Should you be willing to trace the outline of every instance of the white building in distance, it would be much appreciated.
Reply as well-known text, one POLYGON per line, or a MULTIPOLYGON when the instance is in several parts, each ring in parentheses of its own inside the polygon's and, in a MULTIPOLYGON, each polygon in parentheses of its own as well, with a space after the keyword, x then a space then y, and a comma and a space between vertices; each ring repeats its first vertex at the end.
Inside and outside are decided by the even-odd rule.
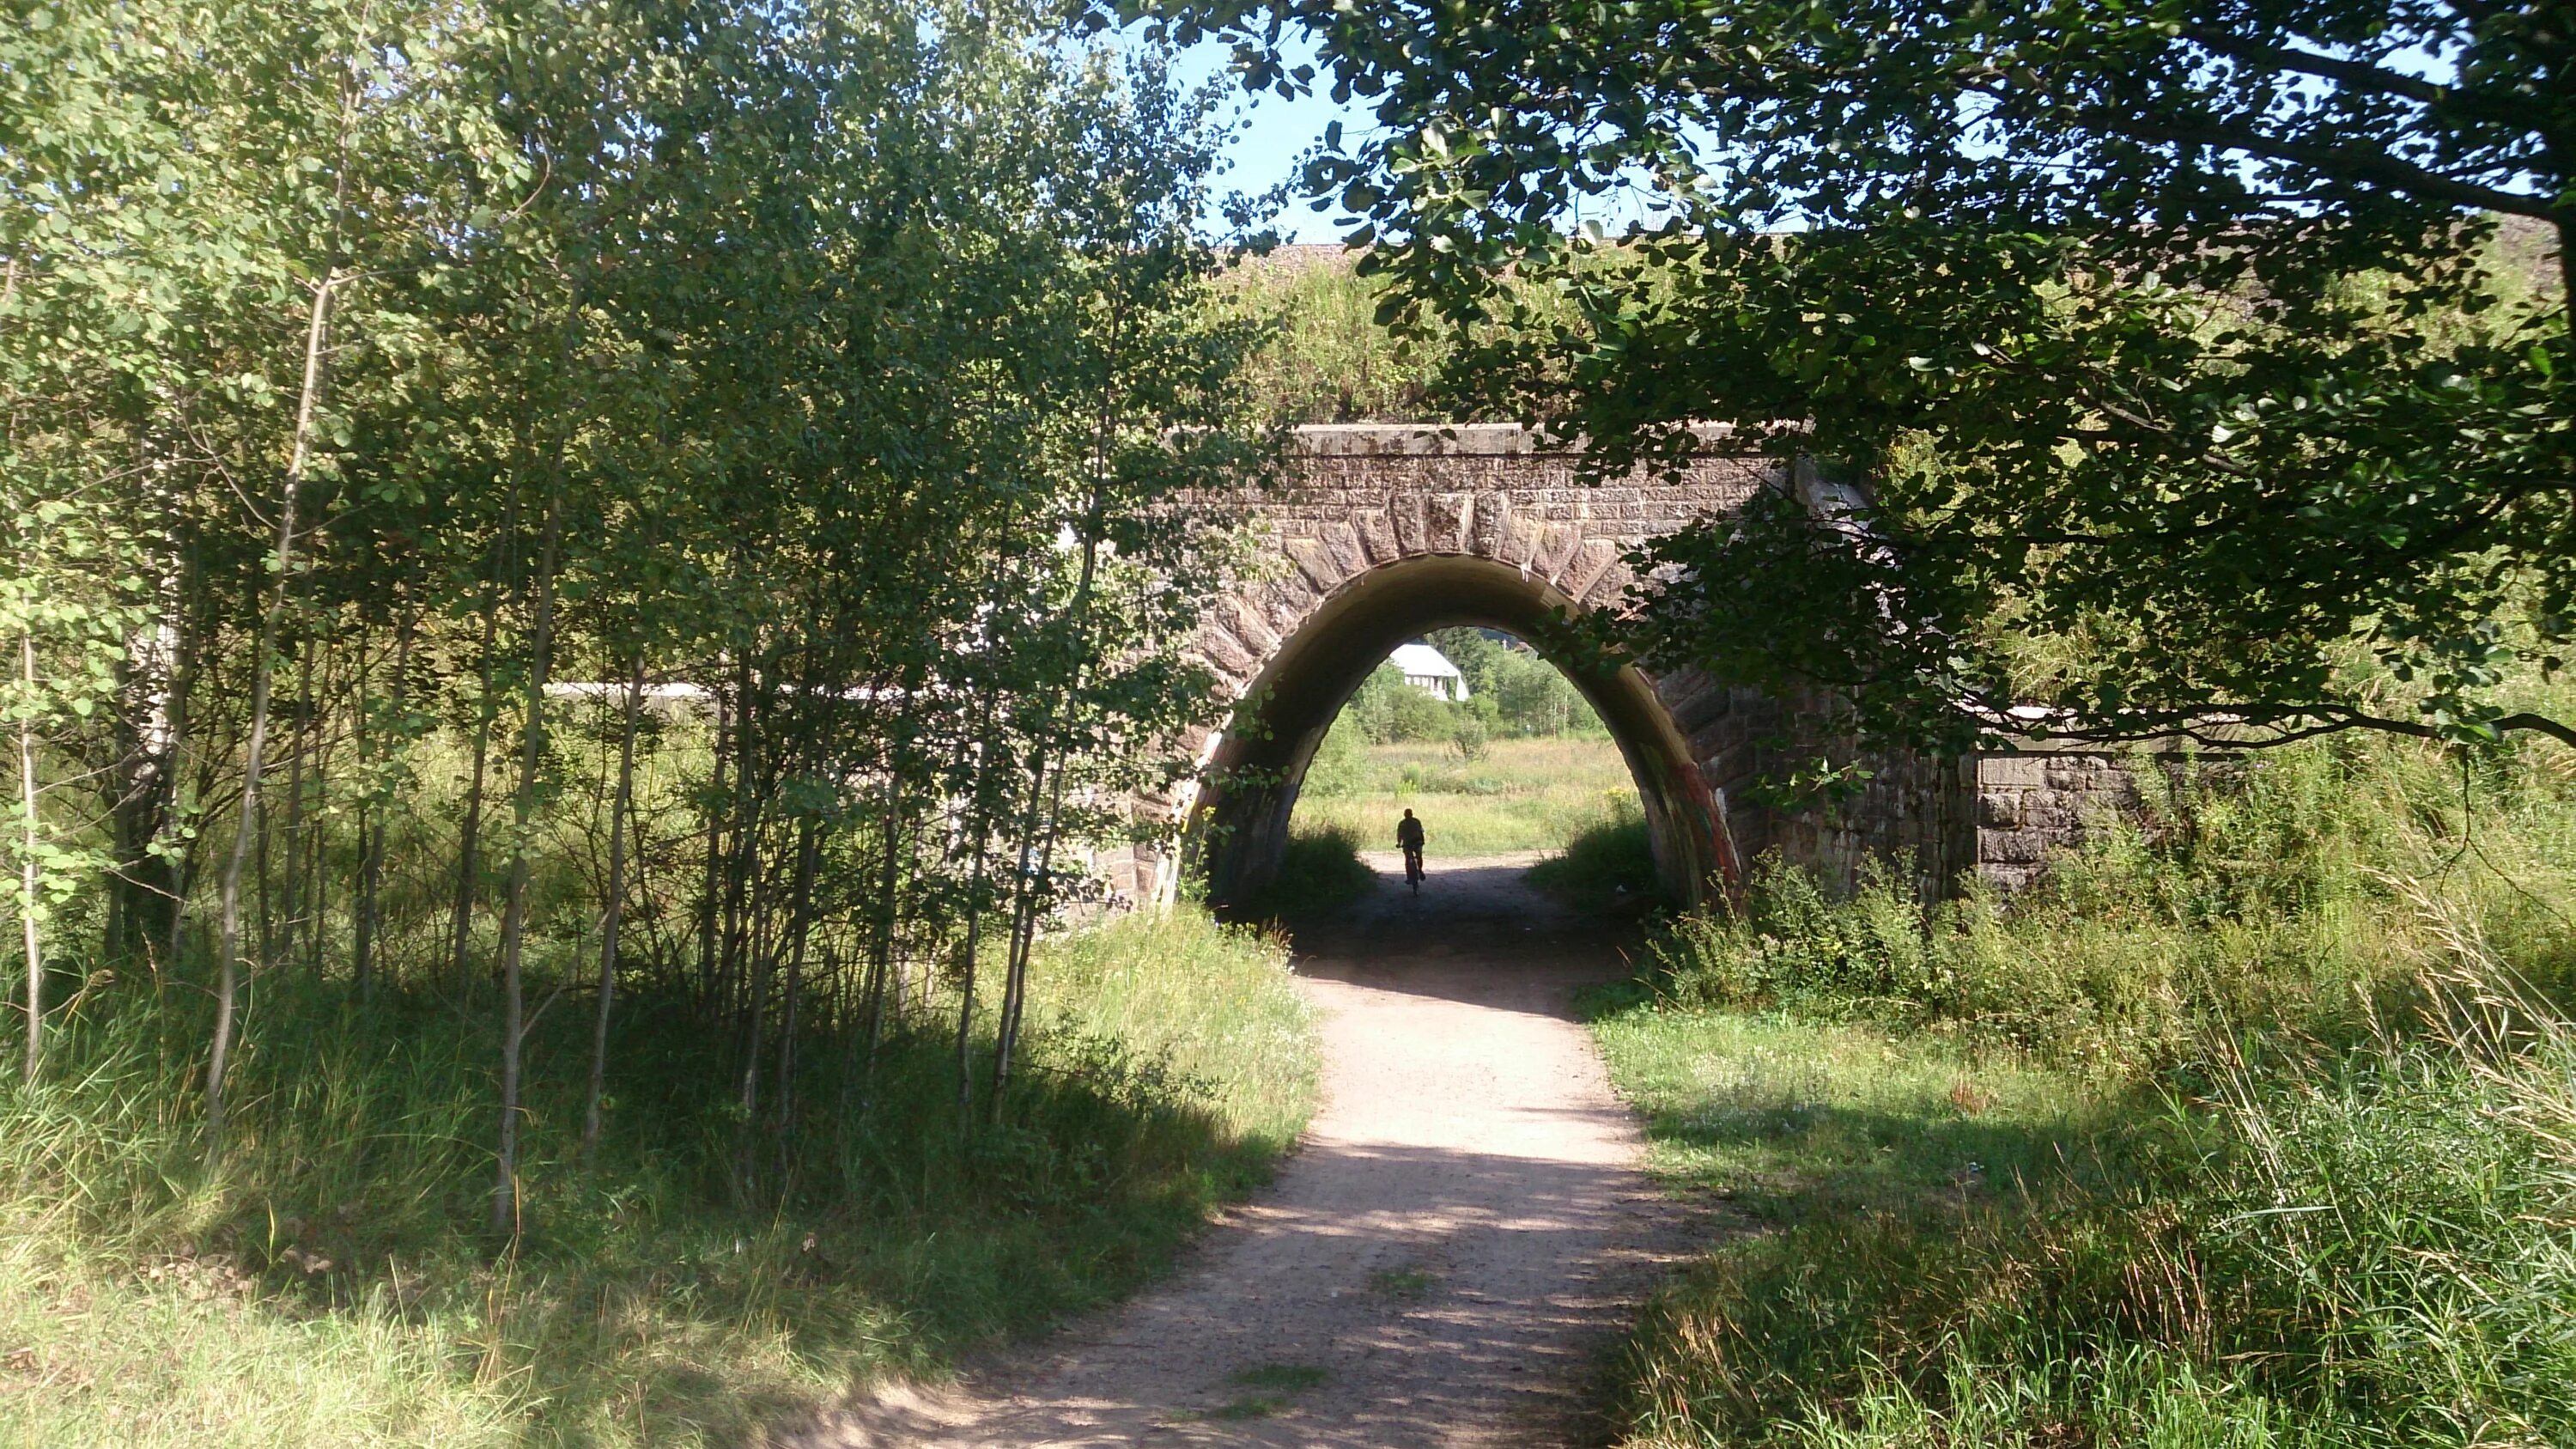
POLYGON ((1463 673, 1435 648, 1423 643, 1407 643, 1397 647, 1388 658, 1403 676, 1406 683, 1445 700, 1462 702, 1469 698, 1469 688, 1463 673))

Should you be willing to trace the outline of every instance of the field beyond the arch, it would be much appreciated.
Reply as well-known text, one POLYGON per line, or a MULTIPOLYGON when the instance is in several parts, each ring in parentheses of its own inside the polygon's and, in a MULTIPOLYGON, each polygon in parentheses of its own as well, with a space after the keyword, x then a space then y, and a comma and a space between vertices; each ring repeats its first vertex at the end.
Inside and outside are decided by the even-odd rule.
POLYGON ((1570 735, 1554 738, 1492 740, 1481 758, 1470 762, 1448 741, 1361 745, 1340 753, 1321 751, 1300 793, 1292 824, 1300 835, 1347 829, 1364 850, 1394 849, 1396 823, 1409 807, 1426 823, 1427 854, 1436 860, 1559 849, 1586 829, 1637 811, 1635 789, 1617 745, 1605 736, 1570 735))

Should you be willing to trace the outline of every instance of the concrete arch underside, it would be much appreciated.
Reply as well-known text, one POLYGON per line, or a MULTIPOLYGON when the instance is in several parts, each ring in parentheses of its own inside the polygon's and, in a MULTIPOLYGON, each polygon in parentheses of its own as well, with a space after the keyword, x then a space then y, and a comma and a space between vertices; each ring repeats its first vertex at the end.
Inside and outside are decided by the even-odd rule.
MULTIPOLYGON (((1269 883, 1279 867, 1300 785, 1323 736, 1352 693, 1395 644, 1434 628, 1478 624, 1533 639, 1551 616, 1578 610, 1578 603, 1540 574, 1468 554, 1426 554, 1365 568, 1324 596, 1277 646, 1246 690, 1234 724, 1216 742, 1203 776, 1196 824, 1212 896, 1221 902, 1249 898, 1269 883)), ((1684 900, 1696 899, 1711 881, 1740 874, 1740 863, 1723 803, 1707 783, 1687 737, 1650 680, 1632 667, 1605 675, 1570 668, 1567 673, 1608 724, 1638 790, 1658 867, 1668 889, 1684 900)))

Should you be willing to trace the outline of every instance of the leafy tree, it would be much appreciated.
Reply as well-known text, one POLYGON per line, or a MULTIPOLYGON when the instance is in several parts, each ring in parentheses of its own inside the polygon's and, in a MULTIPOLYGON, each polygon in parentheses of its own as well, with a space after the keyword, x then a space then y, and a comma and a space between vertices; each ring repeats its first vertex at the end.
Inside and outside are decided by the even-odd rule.
POLYGON ((1592 436, 1604 468, 1687 452, 1684 419, 1724 420, 1805 470, 1797 489, 1657 544, 1639 561, 1663 583, 1625 643, 1658 665, 1707 664, 1748 683, 1833 690, 1878 739, 1953 746, 2016 730, 2109 740, 2184 733, 2256 743, 2357 726, 2470 741, 2535 730, 2576 744, 2576 722, 2516 709, 2498 687, 2524 665, 2555 669, 2576 626, 2576 494, 2570 494, 2567 298, 2576 33, 2556 10, 2437 0, 2392 5, 2313 0, 2074 0, 2006 7, 1975 0, 1656 0, 1606 7, 1563 0, 1165 0, 1141 6, 1178 37, 1232 36, 1248 85, 1372 98, 1377 128, 1329 138, 1305 172, 1319 207, 1341 207, 1414 326, 1468 337, 1448 373, 1456 407, 1512 405, 1592 436), (1296 31, 1312 37, 1322 74, 1284 58, 1296 31))
POLYGON ((487 1231, 515 1238, 557 1125, 528 1116, 530 1084, 583 1083, 579 1159, 613 1136, 620 1020, 653 1013, 702 1028, 666 1087, 728 1124, 722 1189, 736 1202, 792 1192, 803 1124, 854 1120, 880 1043, 953 1010, 961 1099, 986 1065, 1003 1087, 1036 936, 1086 889, 1085 851, 1170 828, 1138 807, 1190 766, 1175 742, 1214 710, 1211 682, 1185 653, 1237 543, 1189 498, 1227 495, 1269 466, 1240 374, 1257 328, 1215 306, 1204 226, 1213 97, 1177 88, 1155 57, 1082 53, 1039 7, 853 0, 787 13, 659 1, 449 0, 199 8, 124 0, 26 13, 0 36, 0 481, 11 540, 0 575, 0 714, 13 758, 4 838, 32 1073, 62 1004, 48 977, 77 971, 87 1012, 143 1017, 170 1080, 201 1083, 209 1155, 234 1115, 292 1110, 225 1100, 228 1065, 276 1017, 243 1009, 299 970, 299 991, 348 992, 356 1031, 453 1012, 491 1074, 487 1231), (589 992, 586 1060, 538 1060, 531 1030, 560 995, 589 992))
POLYGON ((1597 732, 1602 728, 1592 707, 1564 674, 1528 648, 1500 641, 1481 629, 1460 627, 1435 630, 1428 639, 1459 667, 1470 687, 1469 705, 1490 723, 1518 736, 1551 738, 1577 732, 1597 732))
POLYGON ((1458 707, 1406 682, 1401 672, 1391 663, 1382 663, 1366 677, 1345 706, 1344 714, 1370 742, 1379 744, 1442 741, 1453 737, 1458 707))

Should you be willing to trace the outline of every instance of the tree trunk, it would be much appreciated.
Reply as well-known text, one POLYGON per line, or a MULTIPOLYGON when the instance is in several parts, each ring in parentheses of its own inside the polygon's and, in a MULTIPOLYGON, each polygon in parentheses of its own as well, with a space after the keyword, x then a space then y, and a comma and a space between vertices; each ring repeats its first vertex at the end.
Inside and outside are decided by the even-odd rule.
POLYGON ((38 1078, 43 1046, 43 960, 40 935, 41 889, 38 762, 33 729, 36 681, 36 663, 31 631, 21 631, 21 683, 26 693, 18 733, 22 819, 20 912, 26 975, 26 1024, 24 1081, 31 1086, 38 1078))
POLYGON ((812 890, 819 849, 819 831, 814 817, 809 814, 800 820, 797 870, 791 903, 790 940, 782 1003, 775 1106, 780 1171, 782 1183, 791 1164, 797 1034, 799 1030, 803 971, 811 923, 812 890))
POLYGON ((293 741, 289 753, 288 803, 283 828, 285 871, 282 888, 283 955, 291 956, 304 923, 305 895, 302 887, 306 878, 305 769, 311 742, 312 679, 317 641, 309 637, 299 640, 297 693, 292 726, 293 741))
POLYGON ((166 924, 168 969, 176 970, 182 962, 189 893, 195 859, 191 833, 186 827, 194 802, 187 790, 185 750, 188 742, 190 692, 195 683, 197 668, 185 605, 193 572, 193 550, 183 548, 178 608, 174 609, 174 656, 169 715, 170 820, 174 826, 168 866, 169 910, 166 924))
POLYGON ((880 862, 869 956, 863 1062, 871 1073, 881 1037, 887 987, 891 969, 897 912, 895 898, 903 833, 901 818, 903 790, 900 760, 891 762, 881 820, 880 862))
POLYGON ((748 1198, 752 1190, 759 1104, 758 1081, 766 1044, 767 987, 770 974, 765 927, 768 896, 767 881, 744 882, 758 867, 757 851, 747 847, 753 832, 744 831, 738 851, 739 949, 745 996, 745 1040, 739 1098, 741 1117, 737 1142, 737 1179, 739 1190, 748 1198))
MULTIPOLYGON (((478 719, 471 756, 470 784, 460 826, 457 878, 451 911, 451 982, 461 1010, 470 997, 471 977, 469 969, 472 919, 479 865, 479 827, 482 819, 490 738, 497 712, 492 695, 492 662, 496 641, 498 602, 488 580, 484 600, 484 621, 479 662, 478 719)), ((494 560, 496 575, 500 566, 500 549, 496 542, 494 560)))
POLYGON ((550 660, 554 581, 560 533, 560 492, 550 490, 542 540, 522 738, 521 771, 514 797, 511 860, 501 940, 503 1020, 500 1069, 500 1117, 491 1227, 496 1234, 515 1237, 519 1217, 518 1170, 518 1126, 524 1013, 522 959, 527 893, 533 867, 527 837, 533 820, 538 777, 543 763, 543 700, 550 660))
POLYGON ((613 1001, 617 974, 626 868, 626 820, 632 796, 634 748, 644 682, 644 654, 639 644, 633 658, 621 732, 617 783, 611 806, 611 833, 591 1059, 586 1090, 580 1158, 585 1172, 595 1166, 613 1001))
POLYGON ((737 659, 733 817, 719 929, 719 986, 733 1005, 748 1007, 751 971, 748 956, 750 890, 759 850, 759 834, 765 812, 765 778, 755 783, 755 767, 768 712, 755 690, 748 649, 737 659))
POLYGON ((987 908, 984 899, 991 816, 986 800, 985 773, 990 755, 993 706, 989 690, 983 702, 971 789, 974 815, 967 926, 962 952, 961 985, 956 1050, 958 1077, 958 1104, 962 1113, 972 1106, 971 1032, 975 1005, 981 926, 987 908))
POLYGON ((300 480, 308 461, 314 412, 320 387, 330 298, 338 279, 336 271, 327 272, 315 290, 309 318, 302 384, 289 465, 283 478, 273 560, 275 588, 264 609, 253 672, 249 735, 246 743, 242 795, 233 845, 221 885, 215 1022, 206 1077, 207 1153, 209 1164, 220 1159, 225 1121, 224 1087, 239 985, 240 884, 252 836, 259 832, 259 783, 264 766, 272 676, 272 657, 290 581, 300 480))
POLYGON ((709 1011, 720 1008, 717 968, 717 914, 724 854, 725 782, 733 726, 733 701, 720 690, 716 693, 716 716, 712 755, 712 776, 706 811, 704 865, 697 914, 698 960, 701 999, 709 1011))
MULTIPOLYGON (((377 801, 372 785, 364 798, 367 812, 361 823, 361 865, 353 931, 353 980, 362 1006, 371 1003, 374 986, 374 944, 378 930, 379 896, 386 845, 390 801, 377 801)), ((408 663, 416 622, 416 617, 406 610, 398 629, 389 708, 398 731, 403 727, 407 700, 408 663)), ((367 704, 361 691, 362 729, 367 704)), ((362 742, 361 760, 366 758, 362 742)))
POLYGON ((113 857, 107 882, 107 917, 101 959, 120 966, 138 954, 150 958, 167 933, 177 890, 170 856, 159 848, 171 822, 177 773, 173 691, 175 632, 169 622, 174 575, 160 582, 164 617, 131 635, 118 667, 115 782, 109 825, 113 857))

